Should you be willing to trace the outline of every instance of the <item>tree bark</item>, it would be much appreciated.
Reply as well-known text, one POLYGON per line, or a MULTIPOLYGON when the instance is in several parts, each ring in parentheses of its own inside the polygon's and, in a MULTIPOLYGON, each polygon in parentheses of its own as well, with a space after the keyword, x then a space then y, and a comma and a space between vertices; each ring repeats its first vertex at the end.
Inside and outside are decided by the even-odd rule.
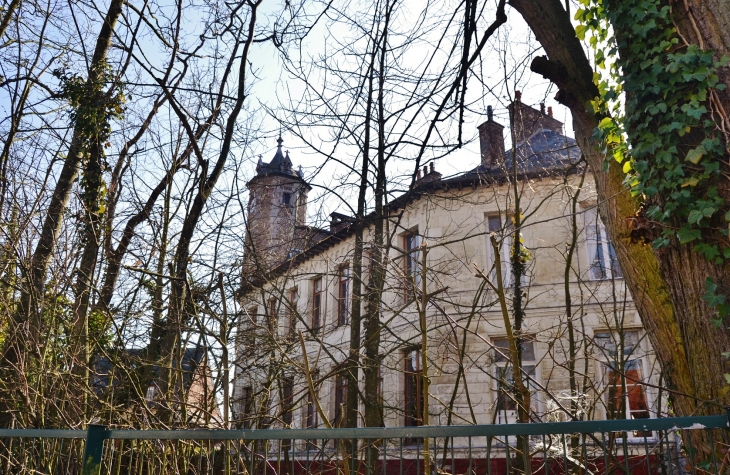
MULTIPOLYGON (((639 211, 641 203, 626 190, 619 164, 613 161, 604 170, 604 156, 598 152, 591 136, 601 118, 588 110, 588 102, 598 96, 598 91, 592 80, 592 68, 575 33, 568 14, 558 0, 514 0, 509 3, 522 15, 547 53, 547 57, 535 58, 531 68, 556 84, 559 89, 556 99, 571 109, 576 140, 593 172, 598 193, 600 215, 615 246, 625 279, 650 340, 656 352, 671 390, 672 408, 678 416, 715 414, 721 411, 720 406, 729 402, 722 369, 726 366, 720 354, 730 348, 727 330, 711 328, 714 311, 703 302, 705 277, 712 276, 722 283, 727 283, 726 268, 709 263, 691 250, 690 246, 674 243, 655 252, 651 246, 630 239, 630 224, 639 211)), ((715 17, 719 21, 726 21, 728 11, 715 17)), ((716 4, 706 4, 708 10, 716 4)), ((713 24, 710 17, 705 22, 713 24)))

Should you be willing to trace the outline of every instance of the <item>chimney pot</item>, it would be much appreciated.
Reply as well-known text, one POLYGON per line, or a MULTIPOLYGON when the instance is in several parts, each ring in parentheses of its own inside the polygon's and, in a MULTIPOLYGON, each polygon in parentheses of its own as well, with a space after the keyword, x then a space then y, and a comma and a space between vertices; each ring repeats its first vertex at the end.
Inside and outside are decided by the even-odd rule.
POLYGON ((521 100, 521 91, 517 90, 515 92, 515 100, 516 102, 520 102, 521 100))
POLYGON ((552 107, 548 107, 548 113, 549 117, 553 117, 553 111, 552 107))
POLYGON ((487 108, 488 121, 493 121, 493 109, 491 105, 490 104, 487 108))
POLYGON ((429 166, 425 165, 424 164, 423 171, 424 176, 428 174, 428 167, 429 166))
POLYGON ((417 171, 417 180, 420 180, 422 177, 421 173, 421 169, 419 168, 417 171))
POLYGON ((546 103, 542 102, 540 104, 540 111, 542 115, 545 115, 545 104, 546 103))
POLYGON ((430 165, 430 172, 433 173, 435 172, 434 162, 431 162, 430 165))

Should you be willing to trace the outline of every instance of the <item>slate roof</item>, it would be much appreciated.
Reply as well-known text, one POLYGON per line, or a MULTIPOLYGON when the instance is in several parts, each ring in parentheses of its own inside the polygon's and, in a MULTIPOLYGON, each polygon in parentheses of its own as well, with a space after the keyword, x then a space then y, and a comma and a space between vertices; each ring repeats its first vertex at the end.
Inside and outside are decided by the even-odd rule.
POLYGON ((518 144, 516 148, 505 152, 504 162, 500 166, 492 168, 481 165, 454 179, 474 178, 485 175, 497 177, 512 173, 514 157, 517 157, 517 172, 522 175, 549 174, 572 167, 580 160, 581 153, 576 141, 555 131, 548 129, 541 129, 536 132, 525 141, 518 144))
MULTIPOLYGON (((388 210, 392 212, 405 206, 410 202, 424 195, 440 190, 459 189, 465 186, 477 186, 505 181, 512 175, 514 156, 517 160, 517 179, 545 178, 552 176, 578 172, 581 153, 576 141, 551 129, 544 128, 538 130, 525 140, 517 144, 517 148, 505 152, 504 162, 497 167, 488 167, 481 165, 463 174, 442 180, 437 172, 439 179, 433 180, 423 180, 414 184, 413 188, 392 200, 388 205, 388 210)), ((348 238, 357 228, 356 224, 344 223, 333 232, 322 231, 321 240, 311 239, 312 245, 307 246, 271 271, 264 280, 261 276, 251 281, 244 281, 239 291, 244 294, 259 285, 263 285, 268 279, 285 272, 293 267, 348 238)), ((362 225, 369 226, 368 215, 362 225)))
POLYGON ((290 176, 302 181, 303 181, 303 173, 301 169, 297 170, 293 170, 293 166, 288 150, 285 155, 282 150, 283 139, 280 136, 277 140, 278 145, 277 150, 271 162, 265 163, 260 157, 256 168, 257 176, 280 175, 290 176))

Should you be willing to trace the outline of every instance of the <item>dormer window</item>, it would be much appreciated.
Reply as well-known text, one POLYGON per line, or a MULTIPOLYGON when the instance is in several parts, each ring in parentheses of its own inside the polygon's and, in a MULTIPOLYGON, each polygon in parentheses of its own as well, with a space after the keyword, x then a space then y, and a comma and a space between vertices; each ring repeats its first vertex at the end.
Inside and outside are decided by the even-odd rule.
POLYGON ((289 193, 285 192, 284 194, 283 192, 283 200, 282 200, 284 205, 289 206, 291 205, 291 193, 289 193))

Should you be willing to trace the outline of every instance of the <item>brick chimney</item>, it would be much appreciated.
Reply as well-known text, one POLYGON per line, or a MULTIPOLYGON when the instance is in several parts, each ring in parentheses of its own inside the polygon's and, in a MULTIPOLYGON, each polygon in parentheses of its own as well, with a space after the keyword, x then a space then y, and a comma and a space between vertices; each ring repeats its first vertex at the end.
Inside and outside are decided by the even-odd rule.
POLYGON ((355 221, 353 217, 342 214, 333 211, 330 215, 330 232, 335 233, 347 228, 352 225, 355 221))
POLYGON ((428 165, 424 165, 423 170, 423 176, 421 176, 421 169, 418 170, 417 178, 415 186, 419 186, 423 184, 441 180, 442 174, 435 170, 434 162, 432 161, 430 164, 430 172, 428 165))
POLYGON ((520 91, 516 91, 516 97, 514 102, 509 106, 510 118, 515 144, 519 145, 524 142, 536 132, 543 129, 551 130, 563 135, 563 123, 552 117, 552 107, 548 108, 548 114, 545 113, 545 107, 544 103, 540 103, 540 110, 535 109, 521 102, 521 95, 520 91))
POLYGON ((505 147, 503 131, 504 127, 493 120, 493 111, 492 106, 488 106, 487 109, 488 120, 478 126, 480 142, 481 156, 481 166, 488 168, 493 168, 499 166, 504 159, 505 153, 505 147))

